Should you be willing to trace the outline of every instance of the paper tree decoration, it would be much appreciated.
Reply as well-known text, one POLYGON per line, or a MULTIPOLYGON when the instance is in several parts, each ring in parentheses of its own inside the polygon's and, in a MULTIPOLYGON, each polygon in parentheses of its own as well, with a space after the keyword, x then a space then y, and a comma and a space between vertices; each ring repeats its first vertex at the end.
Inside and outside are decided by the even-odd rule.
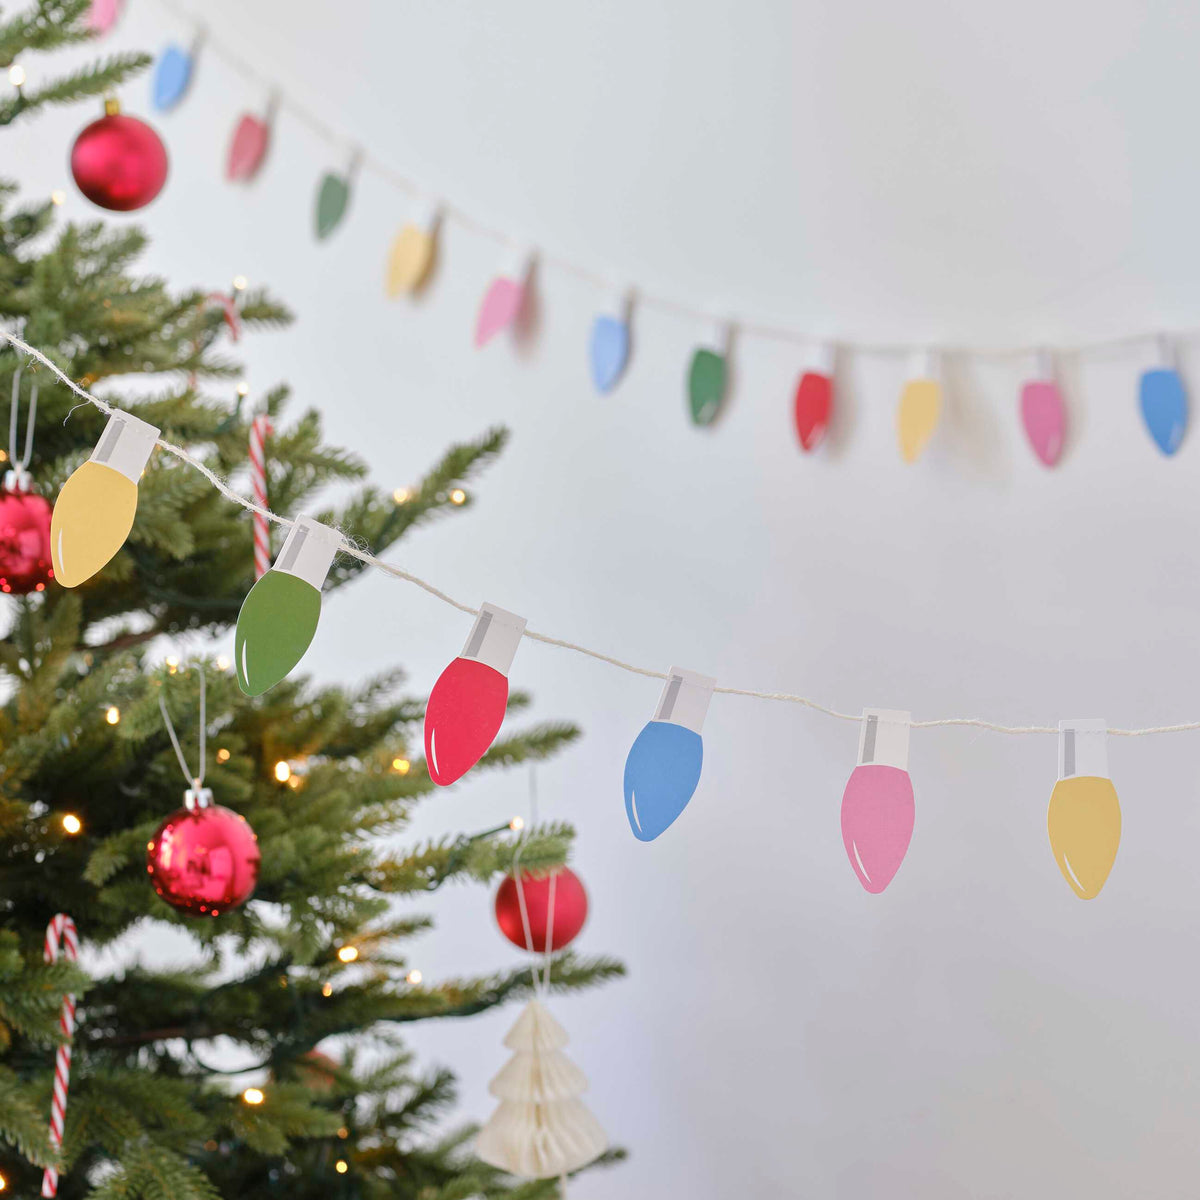
POLYGON ((866 891, 875 894, 882 892, 896 875, 910 843, 915 823, 914 791, 907 771, 910 722, 909 713, 885 710, 865 710, 861 723, 858 762, 848 781, 843 796, 841 814, 843 840, 850 863, 866 891))
POLYGON ((241 116, 234 130, 226 160, 226 178, 230 181, 248 182, 256 175, 266 156, 270 142, 270 114, 263 118, 247 113, 241 116))
POLYGON ((425 200, 416 204, 393 241, 388 259, 386 288, 388 296, 393 297, 419 290, 427 279, 435 258, 437 231, 440 220, 439 207, 431 201, 425 200))
POLYGON ((113 412, 90 459, 77 468, 62 487, 54 507, 51 524, 51 552, 55 579, 63 586, 75 588, 103 568, 122 547, 132 527, 138 500, 138 483, 161 430, 125 412, 113 412))
POLYGON ((1177 452, 1185 433, 1188 417, 1188 405, 1185 387, 1173 360, 1173 350, 1167 339, 1159 339, 1159 364, 1143 373, 1139 385, 1139 400, 1144 423, 1161 451, 1168 456, 1177 452))
POLYGON ((525 305, 532 266, 532 255, 526 248, 511 248, 496 276, 491 282, 484 296, 477 318, 474 335, 474 346, 480 349, 502 330, 515 326, 525 305))
POLYGON ((297 517, 272 567, 254 585, 241 605, 235 632, 235 665, 240 688, 249 696, 258 696, 284 679, 303 657, 316 633, 321 607, 321 589, 341 541, 338 532, 307 517, 297 517))
POLYGON ((536 998, 529 1002, 503 1042, 514 1054, 491 1082, 488 1089, 501 1103, 478 1135, 476 1153, 481 1160, 513 1175, 528 1179, 554 1178, 573 1172, 593 1161, 607 1148, 608 1139, 594 1116, 578 1097, 588 1088, 584 1073, 561 1052, 569 1041, 565 1031, 536 998))
POLYGON ((525 619, 490 604, 483 604, 462 653, 445 668, 435 684, 426 706, 424 736, 427 767, 432 782, 443 787, 453 783, 473 767, 490 747, 503 722, 508 698, 508 672, 526 625, 525 619))
POLYGON ((717 680, 672 666, 654 717, 642 729, 627 756, 624 774, 624 793, 627 816, 634 836, 643 841, 654 840, 676 820, 690 801, 700 780, 703 761, 702 726, 717 680))
POLYGON ((160 56, 156 65, 152 83, 152 104, 158 111, 166 111, 176 106, 187 92, 192 76, 196 49, 189 51, 176 44, 169 44, 160 56))
POLYGON ((940 364, 932 353, 922 352, 914 357, 908 380, 903 389, 897 414, 897 432, 901 455, 905 462, 913 463, 920 457, 938 424, 941 410, 940 364))
POLYGON ((806 452, 816 449, 825 436, 832 410, 833 390, 834 347, 820 346, 815 349, 812 362, 802 375, 797 386, 794 399, 794 421, 801 448, 806 452))
POLYGON ((1020 402, 1022 421, 1029 442, 1039 460, 1047 467, 1054 467, 1058 462, 1065 444, 1066 412, 1062 395, 1054 376, 1053 364, 1048 354, 1039 354, 1036 377, 1025 383, 1022 389, 1020 402))
POLYGON ((594 319, 589 342, 589 365, 594 386, 602 394, 609 392, 615 387, 626 367, 630 351, 630 326, 629 321, 630 297, 625 295, 616 299, 611 311, 598 314, 594 319))
POLYGON ((693 423, 702 427, 711 424, 719 415, 725 399, 728 383, 728 360, 731 331, 726 325, 714 330, 709 344, 697 347, 690 360, 687 382, 689 414, 693 423))
POLYGON ((1121 812, 1116 790, 1108 776, 1106 723, 1102 720, 1069 720, 1059 724, 1059 778, 1052 792, 1047 817, 1048 831, 1055 858, 1064 877, 1078 896, 1087 899, 1095 898, 1105 884, 1118 852, 1121 830, 1121 812))

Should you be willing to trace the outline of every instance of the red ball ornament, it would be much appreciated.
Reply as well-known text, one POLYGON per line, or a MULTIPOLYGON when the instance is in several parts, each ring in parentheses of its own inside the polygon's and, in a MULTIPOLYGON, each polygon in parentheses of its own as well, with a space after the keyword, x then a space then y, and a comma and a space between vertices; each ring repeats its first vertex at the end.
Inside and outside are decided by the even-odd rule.
MULTIPOLYGON (((578 934, 586 921, 588 910, 587 893, 581 881, 569 868, 564 867, 556 872, 539 877, 522 872, 522 885, 534 952, 545 953, 549 921, 551 888, 553 880, 553 920, 551 949, 557 951, 568 945, 578 934)), ((517 884, 514 877, 509 876, 500 884, 495 901, 495 916, 501 931, 508 940, 522 949, 529 949, 522 918, 517 884)))
POLYGON ((168 159, 165 147, 155 130, 141 120, 121 114, 117 102, 109 100, 105 106, 105 116, 89 125, 78 135, 71 152, 71 170, 76 183, 83 195, 98 206, 115 211, 131 211, 148 205, 164 187, 168 172, 168 159))
POLYGON ((52 507, 45 498, 30 490, 28 477, 21 478, 10 471, 0 494, 0 593, 21 594, 44 591, 53 574, 50 552, 50 526, 52 507))
POLYGON ((186 806, 167 816, 148 845, 147 870, 157 894, 174 907, 193 915, 216 916, 245 902, 254 893, 261 859, 256 836, 244 817, 224 807, 212 804, 209 788, 185 792, 186 806))

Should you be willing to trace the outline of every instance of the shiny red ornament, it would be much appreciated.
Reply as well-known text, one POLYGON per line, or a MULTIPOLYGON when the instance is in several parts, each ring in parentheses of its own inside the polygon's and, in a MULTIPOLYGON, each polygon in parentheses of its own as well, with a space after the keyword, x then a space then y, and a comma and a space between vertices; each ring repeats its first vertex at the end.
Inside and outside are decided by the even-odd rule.
POLYGON ((243 816, 212 802, 207 788, 198 793, 188 792, 188 805, 169 815, 159 827, 148 846, 147 871, 158 895, 171 905, 192 915, 216 916, 247 901, 255 890, 261 858, 255 833, 243 816))
POLYGON ((45 498, 17 484, 6 482, 0 493, 0 593, 25 594, 44 591, 53 576, 50 548, 50 526, 52 507, 45 498))
POLYGON ((105 105, 106 115, 86 127, 78 136, 72 148, 70 161, 73 177, 82 194, 96 205, 112 211, 132 211, 148 205, 164 187, 168 172, 168 156, 162 141, 152 127, 137 118, 122 115, 114 100, 105 105))
MULTIPOLYGON (((581 881, 569 868, 564 867, 555 872, 541 877, 522 872, 522 882, 533 950, 538 953, 545 953, 549 923, 551 886, 553 880, 554 914, 550 948, 555 951, 563 949, 578 935, 586 921, 588 912, 587 893, 581 881)), ((509 875, 500 885, 495 899, 495 916, 502 933, 512 943, 522 949, 529 949, 521 914, 519 894, 515 878, 509 875)))
POLYGON ((815 371, 805 371, 797 386, 794 403, 794 415, 796 428, 802 449, 807 452, 815 449, 824 438, 832 410, 833 386, 831 376, 815 371))

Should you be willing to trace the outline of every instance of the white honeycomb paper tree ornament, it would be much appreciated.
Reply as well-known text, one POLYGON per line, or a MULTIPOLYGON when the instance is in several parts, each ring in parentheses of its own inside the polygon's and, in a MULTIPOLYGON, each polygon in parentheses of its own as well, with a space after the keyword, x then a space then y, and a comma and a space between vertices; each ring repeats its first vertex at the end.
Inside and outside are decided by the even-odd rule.
POLYGON ((563 1176, 590 1163, 608 1148, 608 1138, 594 1116, 578 1097, 587 1089, 587 1077, 562 1051, 569 1039, 564 1029, 536 998, 530 1001, 503 1042, 514 1054, 489 1084, 489 1090, 501 1103, 478 1135, 477 1154, 483 1161, 521 1178, 540 1179, 563 1176))

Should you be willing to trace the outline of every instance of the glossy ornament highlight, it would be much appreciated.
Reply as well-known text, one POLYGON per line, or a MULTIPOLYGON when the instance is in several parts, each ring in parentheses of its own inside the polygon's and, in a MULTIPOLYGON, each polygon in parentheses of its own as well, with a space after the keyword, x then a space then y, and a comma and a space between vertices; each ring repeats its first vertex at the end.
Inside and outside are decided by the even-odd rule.
POLYGON ((436 238, 440 215, 438 207, 429 201, 416 206, 397 234, 392 244, 388 259, 386 289, 390 298, 418 291, 427 280, 436 256, 436 238))
POLYGON ((910 376, 903 389, 897 413, 897 434, 901 456, 905 462, 913 463, 920 457, 937 427, 940 419, 942 393, 939 365, 935 357, 929 353, 923 352, 914 357, 910 376))
POLYGON ((248 901, 256 887, 261 858, 255 834, 245 818, 229 809, 213 804, 211 789, 196 787, 185 792, 185 806, 164 819, 147 846, 147 871, 157 894, 174 908, 191 915, 215 917, 248 901))
POLYGON ((650 841, 658 837, 679 817, 690 801, 700 780, 703 762, 702 726, 717 680, 688 670, 672 667, 653 718, 643 727, 628 753, 624 773, 624 794, 627 817, 635 837, 642 841, 650 841))
POLYGON ((1173 361, 1173 349, 1165 338, 1159 341, 1159 364, 1141 374, 1139 385, 1139 401, 1143 420, 1154 441, 1163 454, 1170 456, 1175 454, 1182 442, 1188 422, 1188 400, 1183 381, 1173 361))
POLYGON ((613 311, 600 313, 593 320, 589 343, 589 365, 593 383, 598 392, 605 394, 613 389, 621 377, 628 362, 631 341, 629 317, 630 301, 628 296, 622 296, 613 307, 613 311))
POLYGON ((519 889, 516 880, 511 874, 503 880, 497 892, 494 906, 496 921, 505 937, 520 949, 540 953, 561 950, 572 942, 584 926, 588 913, 588 900, 585 888, 578 876, 566 866, 540 877, 523 871, 519 889), (521 895, 522 891, 529 928, 527 939, 521 911, 521 895))
POLYGON ((515 249, 510 252, 500 271, 490 284, 483 298, 477 318, 474 335, 475 348, 481 348, 503 330, 514 327, 518 322, 526 301, 533 258, 525 249, 515 249))
POLYGON ((1049 468, 1057 465, 1065 445, 1066 423, 1066 409, 1060 389, 1053 375, 1053 365, 1044 354, 1039 360, 1037 377, 1025 383, 1021 392, 1020 406, 1023 426, 1030 445, 1041 462, 1049 468))
POLYGON ((269 120, 247 113, 242 115, 234 129, 226 160, 226 178, 230 181, 248 182, 256 176, 269 150, 271 128, 269 120))
POLYGON ((1048 832, 1055 859, 1067 883, 1080 898, 1091 899, 1098 895, 1108 878, 1118 853, 1121 831, 1121 812, 1116 790, 1108 776, 1106 723, 1102 720, 1068 720, 1059 724, 1059 778, 1052 792, 1047 815, 1048 832))
POLYGON ((186 93, 191 81, 194 60, 193 54, 176 44, 169 44, 157 60, 152 83, 152 104, 158 111, 166 111, 176 106, 186 93))
POLYGON ((85 127, 77 137, 71 150, 70 165, 73 177, 81 193, 91 202, 110 211, 131 211, 147 206, 159 193, 167 181, 168 159, 165 147, 158 135, 149 125, 139 119, 121 114, 119 105, 114 99, 105 103, 105 116, 85 127))
POLYGON ((424 741, 428 772, 433 783, 443 787, 455 782, 473 767, 490 747, 503 723, 508 697, 508 672, 526 625, 525 619, 491 604, 483 603, 462 653, 445 668, 434 685, 427 704, 424 723, 424 741))
POLYGON ((321 611, 321 589, 342 539, 336 531, 303 515, 295 520, 272 567, 253 586, 241 606, 235 633, 235 667, 240 688, 249 696, 259 696, 285 678, 304 656, 315 634, 321 611))
POLYGON ((858 762, 848 781, 842 798, 841 819, 843 841, 851 865, 865 890, 873 894, 881 893, 895 877, 909 847, 915 823, 915 801, 908 768, 910 713, 888 710, 865 710, 861 723, 858 762))
POLYGON ((127 413, 113 412, 90 459, 77 468, 63 486, 54 506, 51 523, 51 556, 56 581, 64 587, 76 587, 100 571, 123 546, 131 530, 137 507, 139 480, 161 430, 127 413))
POLYGON ((833 383, 834 351, 832 346, 823 346, 816 349, 815 360, 804 372, 798 382, 794 398, 793 411, 795 427, 802 450, 810 452, 816 449, 824 439, 833 408, 833 383))

